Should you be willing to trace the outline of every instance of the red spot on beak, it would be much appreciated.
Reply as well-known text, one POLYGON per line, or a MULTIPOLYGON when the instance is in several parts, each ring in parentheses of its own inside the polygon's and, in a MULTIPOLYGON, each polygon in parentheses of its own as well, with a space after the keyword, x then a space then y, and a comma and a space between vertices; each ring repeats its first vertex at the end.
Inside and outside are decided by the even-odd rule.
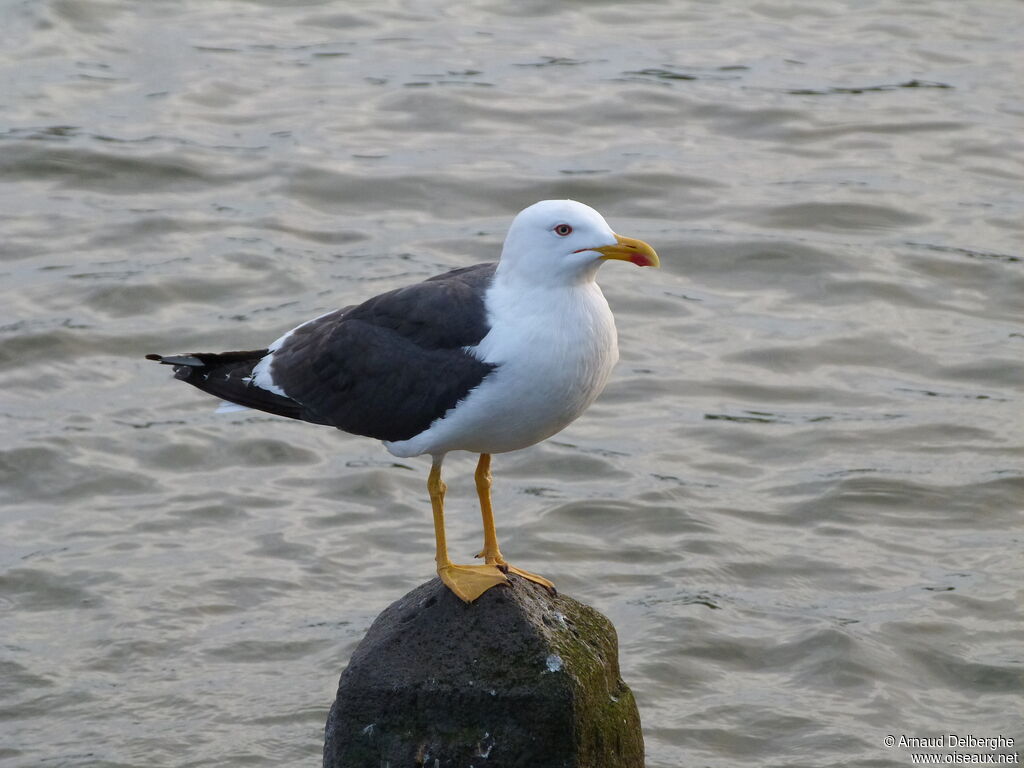
POLYGON ((634 264, 641 267, 649 266, 653 263, 648 257, 638 252, 633 252, 630 256, 629 260, 634 264))

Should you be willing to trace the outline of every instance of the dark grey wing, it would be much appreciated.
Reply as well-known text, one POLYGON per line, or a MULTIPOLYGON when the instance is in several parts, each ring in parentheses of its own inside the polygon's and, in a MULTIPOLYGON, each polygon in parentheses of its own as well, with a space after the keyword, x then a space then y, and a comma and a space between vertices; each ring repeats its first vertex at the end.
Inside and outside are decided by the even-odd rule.
POLYGON ((345 431, 389 441, 406 440, 421 432, 461 400, 495 368, 463 350, 478 343, 489 332, 484 296, 494 274, 496 264, 483 264, 452 271, 378 296, 348 310, 331 313, 295 329, 273 354, 268 370, 273 383, 308 414, 307 420, 330 424, 345 431))

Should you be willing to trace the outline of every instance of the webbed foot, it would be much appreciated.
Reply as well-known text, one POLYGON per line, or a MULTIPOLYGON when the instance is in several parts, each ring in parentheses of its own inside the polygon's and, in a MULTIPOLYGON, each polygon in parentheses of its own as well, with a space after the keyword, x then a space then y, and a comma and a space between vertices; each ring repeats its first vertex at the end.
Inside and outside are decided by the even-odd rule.
POLYGON ((501 555, 500 551, 494 554, 488 553, 486 549, 474 555, 477 558, 486 558, 487 562, 496 566, 506 573, 513 573, 523 578, 538 584, 546 588, 553 594, 557 594, 557 589, 551 581, 544 577, 516 567, 509 564, 501 555))
POLYGON ((438 568, 438 574, 443 582, 454 594, 467 603, 473 602, 489 589, 495 586, 508 583, 508 579, 497 565, 461 565, 449 564, 438 568))
POLYGON ((553 595, 557 595, 557 590, 553 582, 541 576, 518 568, 507 563, 501 563, 498 567, 507 572, 515 574, 523 578, 538 584, 549 590, 553 595))

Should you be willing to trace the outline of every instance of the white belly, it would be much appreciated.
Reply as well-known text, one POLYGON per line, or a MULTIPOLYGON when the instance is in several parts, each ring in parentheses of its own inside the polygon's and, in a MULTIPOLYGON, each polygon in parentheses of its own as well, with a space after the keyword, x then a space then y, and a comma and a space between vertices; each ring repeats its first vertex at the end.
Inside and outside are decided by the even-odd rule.
POLYGON ((579 416, 599 396, 618 357, 616 334, 611 311, 595 282, 547 293, 504 303, 501 295, 488 297, 492 330, 472 352, 479 358, 499 366, 459 404, 423 432, 409 440, 384 444, 392 454, 403 457, 429 453, 437 456, 456 449, 480 453, 500 453, 524 448, 556 434, 579 416))

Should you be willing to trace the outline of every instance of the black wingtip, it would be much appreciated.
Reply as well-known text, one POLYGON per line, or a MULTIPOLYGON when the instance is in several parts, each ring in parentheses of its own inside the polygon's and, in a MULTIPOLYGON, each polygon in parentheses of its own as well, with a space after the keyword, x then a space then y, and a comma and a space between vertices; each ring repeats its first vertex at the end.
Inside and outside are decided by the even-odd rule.
POLYGON ((184 355, 164 356, 156 354, 146 354, 146 359, 153 360, 165 364, 176 366, 183 366, 195 368, 203 367, 207 364, 200 357, 193 355, 184 355))

